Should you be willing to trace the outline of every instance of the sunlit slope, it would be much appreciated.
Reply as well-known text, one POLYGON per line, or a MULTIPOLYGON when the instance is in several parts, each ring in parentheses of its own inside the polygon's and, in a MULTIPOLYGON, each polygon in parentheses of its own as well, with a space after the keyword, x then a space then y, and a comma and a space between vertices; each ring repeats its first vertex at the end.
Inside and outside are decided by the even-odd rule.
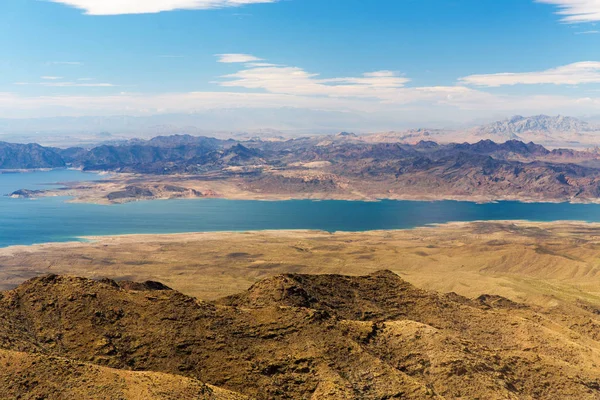
POLYGON ((204 382, 261 400, 296 399, 476 399, 597 399, 600 394, 597 366, 600 361, 599 313, 590 306, 538 308, 490 294, 471 299, 453 293, 443 294, 418 289, 388 270, 363 276, 285 274, 263 279, 244 292, 212 302, 199 301, 154 282, 138 283, 88 279, 49 275, 31 280, 11 291, 0 293, 0 343, 2 368, 0 389, 9 397, 34 393, 49 399, 62 399, 62 387, 75 397, 89 398, 160 399, 237 399, 236 395, 204 386, 204 382))
POLYGON ((225 390, 208 386, 196 380, 176 375, 152 372, 136 372, 109 368, 60 357, 6 350, 0 350, 0 398, 5 399, 76 399, 98 400, 104 399, 139 400, 179 400, 184 399, 207 400, 242 400, 247 398, 225 390))

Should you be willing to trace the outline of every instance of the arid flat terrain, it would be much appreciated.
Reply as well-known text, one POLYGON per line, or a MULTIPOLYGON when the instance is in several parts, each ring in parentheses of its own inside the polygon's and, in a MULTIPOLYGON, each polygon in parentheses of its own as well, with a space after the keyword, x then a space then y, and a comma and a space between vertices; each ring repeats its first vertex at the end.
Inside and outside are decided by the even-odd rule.
POLYGON ((49 273, 99 278, 160 281, 181 292, 205 300, 218 298, 245 290, 258 280, 280 273, 337 274, 360 275, 383 269, 391 270, 419 288, 443 292, 454 292, 471 298, 487 293, 546 306, 561 300, 583 299, 600 306, 600 225, 580 223, 480 222, 451 224, 408 230, 333 234, 309 231, 271 231, 240 233, 208 233, 161 235, 139 235, 89 238, 89 243, 48 244, 0 249, 0 289, 10 289, 32 277, 49 273))

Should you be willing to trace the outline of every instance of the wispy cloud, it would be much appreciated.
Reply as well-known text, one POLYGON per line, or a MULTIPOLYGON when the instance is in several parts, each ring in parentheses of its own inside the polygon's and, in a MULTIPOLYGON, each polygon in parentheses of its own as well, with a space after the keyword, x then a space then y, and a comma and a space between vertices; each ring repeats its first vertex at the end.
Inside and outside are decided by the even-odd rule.
POLYGON ((494 87, 523 84, 525 85, 540 84, 569 85, 573 85, 591 83, 600 83, 600 62, 586 61, 588 62, 580 62, 542 71, 518 73, 504 73, 473 75, 461 78, 459 82, 463 84, 479 86, 494 87))
POLYGON ((32 86, 55 87, 114 87, 119 86, 109 83, 87 83, 67 82, 49 81, 47 82, 15 82, 14 85, 24 86, 28 86, 28 85, 32 86))
POLYGON ((68 61, 53 61, 46 63, 49 65, 63 65, 80 66, 84 64, 82 62, 68 61))
POLYGON ((575 32, 576 35, 581 35, 596 34, 600 34, 600 31, 598 30, 591 30, 587 31, 575 32))
POLYGON ((119 86, 114 84, 108 83, 85 83, 65 82, 57 82, 53 83, 44 84, 41 86, 60 87, 116 87, 119 86))
POLYGON ((63 79, 63 77, 53 76, 42 76, 41 79, 48 80, 59 80, 63 79))
MULTIPOLYGON (((129 110, 143 112, 154 110, 186 111, 196 109, 219 107, 277 108, 284 107, 327 109, 336 111, 379 112, 385 109, 395 116, 403 104, 418 107, 455 107, 468 108, 473 104, 477 106, 491 101, 488 94, 462 86, 404 87, 411 80, 397 72, 385 70, 367 72, 357 76, 323 77, 316 73, 310 73, 301 68, 255 61, 260 59, 252 55, 228 54, 217 56, 219 60, 241 64, 238 72, 224 76, 216 83, 232 90, 180 93, 150 94, 139 94, 124 93, 120 95, 96 96, 89 94, 79 96, 71 95, 30 97, 10 96, 14 108, 18 105, 27 108, 58 106, 81 111, 90 110, 129 110)), ((111 87, 115 85, 99 83, 50 81, 35 83, 17 83, 52 87, 111 87)))
POLYGON ((537 2, 555 5, 559 8, 558 14, 563 16, 562 21, 569 23, 576 23, 600 21, 600 0, 536 0, 537 2))
POLYGON ((218 62, 223 63, 248 63, 253 62, 262 61, 262 59, 248 54, 244 54, 232 53, 230 54, 220 54, 216 55, 218 62))
MULTIPOLYGON (((245 69, 222 77, 224 80, 216 83, 225 87, 239 87, 249 89, 261 89, 271 93, 314 96, 347 97, 368 97, 386 99, 396 95, 398 90, 411 80, 392 71, 378 71, 366 73, 358 77, 340 77, 324 79, 320 78, 318 74, 310 73, 298 67, 283 66, 265 63, 251 63, 245 65, 245 69)), ((235 54, 237 55, 219 55, 221 63, 224 57, 227 62, 245 62, 259 59, 253 56, 235 54)))
POLYGON ((251 4, 266 3, 274 3, 279 0, 48 0, 50 1, 63 4, 83 10, 87 15, 108 15, 135 14, 156 13, 177 10, 200 10, 233 7, 238 7, 251 4))
POLYGON ((252 109, 264 109, 279 110, 283 108, 341 111, 349 116, 349 123, 354 122, 353 116, 378 115, 402 125, 405 119, 419 120, 421 124, 430 124, 433 115, 455 121, 464 118, 476 118, 496 116, 500 113, 508 115, 516 113, 535 114, 543 113, 562 114, 594 114, 600 107, 600 97, 579 97, 540 95, 496 95, 475 90, 433 87, 429 88, 408 88, 400 90, 397 102, 382 103, 363 99, 357 99, 261 93, 224 92, 220 91, 152 94, 130 93, 103 95, 76 95, 28 96, 0 92, 0 117, 31 116, 55 116, 57 108, 61 110, 61 115, 150 115, 164 113, 191 112, 221 109, 246 109, 245 113, 253 120, 252 109))
MULTIPOLYGON (((180 112, 226 108, 269 109, 291 108, 327 110, 355 115, 366 113, 373 115, 386 115, 392 120, 401 121, 404 116, 429 121, 432 115, 444 115, 452 121, 460 115, 477 116, 518 113, 593 113, 600 109, 600 98, 591 93, 575 96, 522 94, 510 95, 487 91, 468 85, 491 87, 507 85, 548 83, 555 84, 576 84, 600 82, 600 62, 581 62, 543 71, 534 72, 475 75, 463 78, 455 86, 434 86, 420 87, 410 86, 410 79, 399 72, 387 70, 372 71, 350 76, 323 76, 296 66, 273 64, 248 54, 223 54, 217 56, 219 61, 233 63, 237 72, 221 76, 217 83, 220 90, 176 93, 113 93, 121 90, 64 90, 54 94, 41 93, 35 96, 23 94, 0 93, 0 114, 10 116, 18 112, 23 115, 39 115, 46 112, 52 115, 59 107, 65 114, 90 115, 125 113, 129 115, 155 113, 180 112)), ((82 87, 87 88, 110 88, 118 86, 110 83, 98 83, 90 78, 67 81, 44 79, 40 82, 18 82, 14 84, 56 88, 82 87)))
POLYGON ((258 62, 256 63, 247 63, 247 66, 250 67, 278 67, 282 65, 277 64, 262 62, 258 62))

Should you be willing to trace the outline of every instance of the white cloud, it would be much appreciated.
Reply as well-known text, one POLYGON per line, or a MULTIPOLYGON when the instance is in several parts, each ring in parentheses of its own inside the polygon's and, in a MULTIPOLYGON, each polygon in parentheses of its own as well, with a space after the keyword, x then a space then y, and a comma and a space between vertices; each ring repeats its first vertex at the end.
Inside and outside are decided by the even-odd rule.
MULTIPOLYGON (((569 83, 600 82, 600 63, 592 62, 578 63, 546 71, 517 74, 474 75, 463 79, 456 86, 409 87, 410 79, 397 72, 384 70, 363 73, 356 76, 324 77, 297 67, 250 61, 237 54, 217 57, 240 63, 238 72, 223 76, 217 83, 222 89, 215 91, 172 93, 135 93, 125 92, 101 95, 90 93, 83 95, 68 94, 48 96, 34 96, 0 93, 0 116, 16 116, 85 115, 142 115, 228 109, 245 109, 246 117, 252 118, 252 109, 278 110, 283 107, 347 113, 348 116, 371 115, 372 120, 378 120, 378 116, 391 121, 401 121, 405 118, 422 121, 424 126, 433 118, 455 121, 466 118, 480 118, 502 114, 537 114, 542 113, 579 115, 583 113, 594 114, 600 107, 600 97, 536 95, 506 95, 488 92, 464 85, 464 83, 487 87, 525 83, 569 83)), ((114 88, 112 83, 97 83, 88 77, 70 82, 50 80, 35 83, 17 82, 18 85, 33 85, 58 88, 79 87, 114 88)), ((243 55, 254 59, 258 57, 243 55)))
MULTIPOLYGON (((454 107, 449 103, 465 104, 480 96, 480 92, 463 86, 407 88, 408 78, 393 71, 384 70, 365 73, 354 77, 344 77, 322 78, 301 68, 277 65, 264 62, 247 62, 259 58, 248 55, 230 54, 217 56, 227 61, 243 63, 239 72, 222 77, 219 86, 238 89, 229 91, 158 94, 146 94, 124 93, 117 95, 95 96, 69 96, 11 97, 14 106, 32 107, 36 105, 53 106, 77 110, 97 112, 104 110, 140 112, 151 110, 185 111, 206 108, 234 108, 238 107, 259 108, 272 108, 287 107, 321 109, 356 112, 378 112, 384 109, 397 111, 399 106, 411 104, 422 104, 454 107)), ((34 83, 21 82, 15 84, 51 87, 114 87, 108 83, 93 83, 79 80, 74 82, 53 81, 34 83)))
MULTIPOLYGON (((243 69, 233 74, 225 75, 219 85, 229 88, 241 88, 261 91, 250 93, 238 93, 238 100, 250 95, 254 100, 268 98, 282 98, 282 105, 297 106, 308 104, 320 107, 327 106, 336 109, 347 107, 358 112, 372 112, 385 111, 391 114, 412 109, 416 115, 423 115, 424 119, 441 109, 482 113, 507 111, 511 113, 524 113, 528 110, 537 113, 555 111, 559 113, 580 107, 590 109, 600 106, 600 100, 595 98, 574 98, 566 96, 537 96, 527 95, 517 96, 499 95, 473 89, 462 85, 450 86, 405 87, 411 80, 395 72, 386 70, 365 73, 357 77, 320 78, 319 74, 307 72, 303 68, 277 65, 262 67, 250 62, 243 69)), ((499 82, 487 82, 497 86, 499 82)), ((249 100, 247 106, 252 107, 249 100)))
POLYGON ((263 60, 252 55, 246 54, 219 54, 215 56, 218 57, 218 62, 223 63, 249 63, 263 60))
POLYGON ((268 3, 273 3, 279 0, 48 0, 50 1, 63 4, 83 10, 89 15, 110 15, 135 14, 156 13, 177 10, 192 10, 209 9, 244 6, 249 4, 268 3))
POLYGON ((58 80, 63 79, 62 77, 52 76, 42 76, 41 79, 48 80, 58 80))
MULTIPOLYGON (((312 96, 371 98, 386 100, 395 97, 399 89, 411 80, 391 71, 378 71, 366 73, 358 77, 345 77, 321 79, 318 74, 309 73, 301 68, 262 63, 251 63, 246 65, 244 69, 233 74, 223 76, 224 80, 217 83, 224 87, 234 87, 250 89, 258 89, 272 93, 293 95, 312 96)), ((231 59, 244 60, 235 62, 245 62, 250 60, 237 55, 231 59)))
POLYGON ((580 35, 596 34, 600 34, 600 31, 596 30, 588 30, 590 31, 585 31, 575 32, 575 34, 580 35))
POLYGON ((543 71, 518 73, 504 73, 473 75, 461 78, 459 83, 478 86, 495 87, 509 85, 528 84, 526 85, 537 84, 572 85, 591 83, 600 83, 600 62, 587 61, 575 63, 543 71))
POLYGON ((576 23, 600 21, 600 0, 536 0, 537 2, 555 5, 559 8, 558 14, 563 16, 563 21, 569 23, 576 23))

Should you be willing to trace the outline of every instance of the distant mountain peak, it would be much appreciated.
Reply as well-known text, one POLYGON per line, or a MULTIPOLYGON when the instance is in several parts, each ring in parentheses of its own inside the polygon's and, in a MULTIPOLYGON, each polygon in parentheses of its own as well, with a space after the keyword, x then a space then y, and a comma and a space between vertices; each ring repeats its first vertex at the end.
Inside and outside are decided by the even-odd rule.
POLYGON ((358 136, 357 135, 351 132, 348 132, 344 131, 339 133, 335 136, 342 137, 350 137, 354 138, 358 136))
POLYGON ((501 121, 497 121, 492 123, 474 128, 474 135, 478 137, 487 138, 494 140, 530 140, 534 137, 538 142, 540 139, 552 139, 558 136, 564 136, 579 135, 584 133, 591 132, 598 129, 590 124, 577 118, 560 115, 554 116, 550 116, 541 114, 527 117, 516 115, 501 121))

